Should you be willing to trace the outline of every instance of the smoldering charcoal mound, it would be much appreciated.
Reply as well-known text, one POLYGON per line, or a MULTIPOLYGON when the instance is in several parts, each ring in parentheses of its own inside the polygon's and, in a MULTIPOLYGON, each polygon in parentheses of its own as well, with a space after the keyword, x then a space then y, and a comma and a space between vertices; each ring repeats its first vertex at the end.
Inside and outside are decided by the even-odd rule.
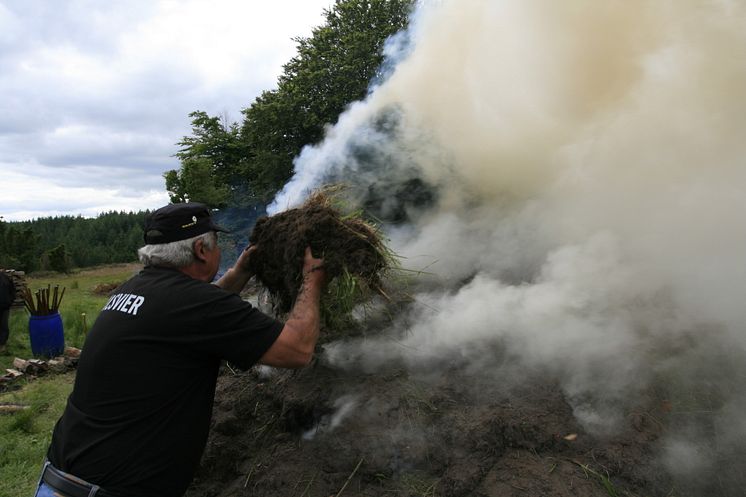
POLYGON ((362 193, 373 187, 372 206, 402 206, 398 194, 414 169, 427 185, 438 185, 437 194, 412 216, 385 218, 402 224, 389 232, 396 250, 410 268, 426 267, 432 274, 413 284, 412 305, 392 317, 385 332, 372 337, 367 322, 359 337, 324 343, 312 369, 238 381, 219 391, 216 425, 210 444, 192 495, 315 496, 436 496, 440 497, 577 496, 731 497, 744 495, 746 339, 743 213, 745 209, 746 56, 745 2, 666 1, 658 2, 607 2, 603 9, 569 9, 558 3, 523 0, 418 2, 417 27, 404 35, 409 45, 390 77, 340 117, 321 143, 307 147, 294 164, 295 176, 273 205, 292 205, 322 177, 350 183, 362 193), (399 112, 393 133, 375 124, 393 106, 399 112), (233 435, 233 424, 245 427, 242 435, 233 435))
POLYGON ((545 378, 524 375, 522 383, 509 386, 491 376, 476 380, 468 370, 454 367, 444 376, 413 374, 397 368, 374 375, 355 374, 318 365, 299 371, 278 371, 271 380, 254 371, 220 377, 211 433, 199 472, 186 496, 191 497, 268 496, 419 497, 515 497, 548 495, 565 497, 656 496, 680 495, 684 497, 727 494, 707 493, 717 484, 706 480, 681 492, 671 493, 672 480, 656 463, 656 445, 670 417, 655 398, 643 395, 617 436, 596 437, 582 430, 558 385, 545 378))

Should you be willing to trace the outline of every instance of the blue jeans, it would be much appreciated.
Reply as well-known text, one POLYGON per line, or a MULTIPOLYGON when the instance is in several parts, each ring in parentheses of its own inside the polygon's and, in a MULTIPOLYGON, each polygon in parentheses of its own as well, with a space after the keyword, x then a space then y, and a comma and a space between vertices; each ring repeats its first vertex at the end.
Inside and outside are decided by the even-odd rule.
POLYGON ((41 482, 35 494, 35 497, 64 497, 61 493, 56 492, 50 487, 42 482, 41 482))

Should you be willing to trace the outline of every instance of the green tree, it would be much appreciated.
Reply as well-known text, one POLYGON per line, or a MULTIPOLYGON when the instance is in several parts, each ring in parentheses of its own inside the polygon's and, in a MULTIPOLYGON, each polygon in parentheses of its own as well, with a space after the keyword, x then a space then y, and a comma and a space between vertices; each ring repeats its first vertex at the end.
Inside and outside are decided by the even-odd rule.
POLYGON ((214 207, 223 207, 227 202, 230 191, 229 185, 219 180, 218 176, 214 174, 215 166, 211 159, 206 157, 188 157, 182 161, 182 167, 178 172, 174 170, 165 173, 166 187, 172 202, 181 202, 192 201, 201 202, 214 207))
POLYGON ((66 249, 64 244, 60 244, 47 252, 48 268, 54 271, 65 273, 69 272, 71 266, 70 261, 70 257, 66 249))
POLYGON ((305 145, 317 143, 323 138, 325 127, 334 123, 349 104, 365 97, 371 83, 381 76, 380 70, 383 60, 383 46, 387 38, 405 28, 414 0, 337 0, 333 6, 324 12, 325 23, 314 30, 310 38, 297 38, 297 54, 284 67, 277 89, 263 92, 243 113, 243 121, 240 126, 202 112, 192 112, 192 135, 179 142, 181 149, 176 155, 182 161, 180 170, 165 173, 167 188, 174 202, 204 196, 212 207, 221 207, 215 200, 222 200, 232 205, 268 202, 292 175, 294 159, 305 145), (197 190, 203 184, 189 183, 187 169, 195 168, 194 159, 207 160, 197 167, 202 175, 208 170, 214 182, 207 182, 209 195, 197 190), (227 197, 214 196, 213 188, 227 197))
POLYGON ((247 163, 245 179, 254 182, 262 200, 269 200, 292 176, 292 162, 304 146, 321 141, 326 126, 334 123, 349 104, 365 97, 372 81, 380 76, 379 70, 383 62, 383 43, 392 35, 406 27, 413 2, 409 0, 337 0, 334 6, 325 12, 325 24, 315 29, 310 38, 297 38, 298 54, 285 65, 276 90, 265 92, 245 111, 241 135, 252 155, 247 163))
POLYGON ((27 272, 36 269, 38 260, 37 250, 39 239, 30 227, 11 223, 7 223, 0 220, 0 267, 22 270, 27 272))
POLYGON ((189 115, 192 119, 192 135, 183 138, 178 144, 181 148, 175 155, 182 161, 180 170, 170 170, 165 173, 166 188, 169 193, 172 202, 183 202, 188 200, 204 202, 214 207, 220 207, 228 202, 231 191, 230 185, 236 184, 238 179, 239 164, 246 156, 245 147, 238 139, 239 131, 237 123, 228 124, 227 117, 212 117, 201 111, 195 111, 189 115))

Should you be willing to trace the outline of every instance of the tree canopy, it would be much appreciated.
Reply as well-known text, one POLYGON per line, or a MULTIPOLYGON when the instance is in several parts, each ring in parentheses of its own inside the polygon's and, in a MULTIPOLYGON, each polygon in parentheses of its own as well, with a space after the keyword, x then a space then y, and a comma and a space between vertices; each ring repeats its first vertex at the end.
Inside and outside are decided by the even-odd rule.
POLYGON ((384 43, 389 37, 405 28, 414 0, 337 0, 333 6, 324 12, 325 24, 314 29, 310 38, 296 38, 298 54, 285 65, 276 89, 263 92, 250 106, 242 111, 243 123, 228 123, 226 119, 200 111, 192 112, 192 133, 177 144, 181 147, 176 155, 181 161, 180 169, 165 173, 166 185, 172 201, 199 201, 214 207, 229 205, 249 205, 269 201, 292 176, 294 159, 305 145, 317 143, 323 138, 325 127, 334 123, 349 104, 365 97, 372 81, 380 77, 384 43))
POLYGON ((16 226, 13 224, 4 222, 0 219, 0 268, 19 269, 26 270, 35 267, 35 261, 37 254, 38 237, 29 226, 16 226))

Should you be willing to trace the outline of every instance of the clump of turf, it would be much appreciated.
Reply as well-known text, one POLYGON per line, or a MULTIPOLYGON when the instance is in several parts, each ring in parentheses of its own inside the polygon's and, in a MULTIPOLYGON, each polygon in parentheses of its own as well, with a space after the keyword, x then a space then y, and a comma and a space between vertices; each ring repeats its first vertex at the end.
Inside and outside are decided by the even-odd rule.
POLYGON ((276 310, 280 313, 289 312, 296 298, 302 279, 302 263, 306 247, 310 247, 314 257, 323 258, 329 285, 326 293, 322 298, 322 313, 327 324, 349 314, 355 305, 369 298, 375 293, 385 296, 382 286, 382 280, 387 272, 397 266, 396 256, 386 247, 383 236, 377 227, 363 218, 361 211, 345 212, 339 188, 326 188, 312 194, 303 205, 257 221, 250 238, 250 243, 258 246, 251 259, 251 264, 259 282, 266 287, 274 298, 276 310))

